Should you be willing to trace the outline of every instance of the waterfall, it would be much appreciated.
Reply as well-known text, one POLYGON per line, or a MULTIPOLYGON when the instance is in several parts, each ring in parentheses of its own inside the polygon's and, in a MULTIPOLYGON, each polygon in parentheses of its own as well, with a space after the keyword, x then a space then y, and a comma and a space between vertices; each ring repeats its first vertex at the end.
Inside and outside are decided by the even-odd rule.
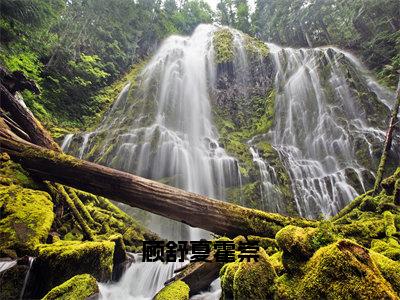
POLYGON ((366 85, 379 101, 375 104, 387 107, 394 98, 393 94, 377 84, 366 72, 362 66, 352 55, 332 47, 309 49, 282 48, 275 45, 269 44, 276 67, 275 85, 277 93, 275 110, 276 116, 274 126, 269 134, 269 140, 280 153, 291 179, 298 211, 303 216, 312 218, 319 215, 330 216, 336 213, 358 194, 346 177, 346 171, 351 170, 363 187, 365 181, 362 175, 371 172, 361 165, 356 156, 356 140, 362 140, 369 149, 370 160, 374 160, 371 149, 371 142, 383 144, 385 135, 384 131, 370 125, 368 118, 369 111, 357 101, 350 88, 349 75, 343 66, 347 64, 356 71, 359 80, 366 85))
POLYGON ((62 151, 67 152, 68 152, 70 144, 71 144, 72 140, 73 140, 74 134, 67 134, 64 138, 63 143, 62 141, 61 147, 62 151))
POLYGON ((118 283, 109 284, 99 283, 100 295, 100 300, 117 300, 121 299, 132 300, 144 300, 146 299, 151 300, 156 293, 164 287, 164 283, 169 279, 174 276, 174 270, 181 268, 185 263, 175 262, 177 263, 163 263, 159 261, 151 263, 142 262, 142 254, 133 254, 135 262, 128 269, 123 275, 118 283))
POLYGON ((17 264, 17 261, 15 260, 0 260, 0 273, 1 273, 13 267, 17 264))
POLYGON ((21 300, 25 298, 24 297, 27 285, 30 278, 31 268, 32 270, 32 265, 35 259, 35 257, 28 257, 28 266, 29 268, 25 276, 23 284, 20 295, 19 299, 21 300))
MULTIPOLYGON (((212 42, 213 35, 217 27, 210 25, 200 25, 190 37, 174 36, 167 38, 139 75, 137 90, 130 91, 131 82, 125 86, 98 128, 93 132, 85 133, 79 137, 80 143, 79 150, 74 154, 80 158, 86 158, 97 150, 97 157, 107 157, 103 163, 112 167, 166 183, 186 190, 219 199, 225 199, 225 187, 242 185, 237 159, 228 155, 218 142, 219 135, 212 122, 209 92, 213 87, 216 76, 216 66, 214 62, 214 50, 212 42)), ((156 215, 150 215, 149 228, 170 240, 208 238, 208 233, 156 215)), ((239 33, 235 31, 235 44, 239 59, 238 64, 246 64, 245 56, 239 33)), ((61 146, 64 150, 68 150, 75 139, 68 134, 61 146)))
POLYGON ((278 181, 276 172, 274 168, 261 158, 258 152, 252 147, 250 147, 250 151, 252 155, 254 163, 258 166, 260 174, 261 186, 260 186, 262 206, 263 210, 276 212, 282 211, 281 204, 281 195, 277 189, 277 185, 278 181))
MULTIPOLYGON (((381 145, 384 139, 383 124, 374 124, 369 118, 368 105, 359 101, 351 87, 351 81, 355 75, 364 89, 373 94, 378 101, 370 104, 387 112, 394 97, 393 93, 380 86, 351 54, 332 47, 309 49, 282 48, 272 44, 268 44, 275 69, 272 80, 260 80, 254 90, 261 91, 261 85, 270 82, 275 91, 275 116, 273 125, 270 130, 252 138, 245 142, 259 176, 261 200, 260 208, 269 211, 280 212, 285 211, 277 173, 272 163, 263 158, 255 142, 261 139, 272 145, 289 177, 297 211, 301 216, 315 218, 321 215, 328 216, 335 214, 359 193, 348 178, 351 173, 364 191, 374 169, 361 163, 355 148, 366 149, 367 161, 375 161, 376 144, 381 145)), ((174 36, 167 38, 141 72, 136 81, 127 83, 97 129, 80 135, 66 135, 61 148, 77 156, 197 193, 224 200, 227 188, 240 188, 243 181, 237 159, 227 153, 218 142, 219 136, 212 119, 211 95, 217 88, 218 70, 214 60, 213 35, 219 27, 212 25, 200 25, 190 37, 174 36)), ((99 284, 103 299, 150 299, 173 274, 176 264, 146 263, 136 262, 130 266, 118 283, 99 284)), ((233 37, 234 57, 232 72, 236 86, 233 92, 246 100, 252 92, 248 87, 253 65, 247 58, 243 34, 230 28, 233 37)), ((196 240, 209 237, 208 233, 149 213, 150 219, 146 225, 166 240, 196 240)), ((213 284, 209 292, 197 296, 193 299, 218 299, 221 292, 218 279, 213 284)), ((260 60, 258 68, 264 61, 260 60)))

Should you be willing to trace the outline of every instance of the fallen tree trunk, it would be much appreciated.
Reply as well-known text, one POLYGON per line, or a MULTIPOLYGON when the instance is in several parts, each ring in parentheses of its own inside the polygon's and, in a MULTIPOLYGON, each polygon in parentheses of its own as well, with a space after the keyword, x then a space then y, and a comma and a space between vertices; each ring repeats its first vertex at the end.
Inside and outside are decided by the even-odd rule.
POLYGON ((239 235, 255 235, 273 237, 283 227, 290 224, 302 227, 311 226, 316 226, 319 222, 298 218, 290 217, 243 207, 225 202, 212 199, 130 174, 93 163, 77 159, 73 157, 34 145, 0 137, 1 150, 8 152, 13 159, 21 163, 28 171, 42 179, 56 182, 112 199, 116 201, 154 213, 189 225, 207 230, 217 234, 232 237, 239 235))
POLYGON ((219 277, 219 273, 224 263, 218 262, 215 261, 213 253, 212 252, 208 258, 211 262, 206 262, 204 261, 191 263, 184 268, 181 272, 166 282, 165 285, 171 284, 175 281, 180 280, 186 283, 190 288, 189 296, 193 296, 199 293, 208 289, 213 281, 219 277))
POLYGON ((7 89, 3 84, 0 84, 0 94, 1 98, 0 105, 5 111, 9 112, 13 121, 18 124, 23 131, 24 132, 29 135, 31 142, 37 145, 42 146, 49 149, 57 151, 61 151, 60 147, 54 141, 50 135, 43 127, 40 122, 36 120, 32 113, 21 104, 7 89))

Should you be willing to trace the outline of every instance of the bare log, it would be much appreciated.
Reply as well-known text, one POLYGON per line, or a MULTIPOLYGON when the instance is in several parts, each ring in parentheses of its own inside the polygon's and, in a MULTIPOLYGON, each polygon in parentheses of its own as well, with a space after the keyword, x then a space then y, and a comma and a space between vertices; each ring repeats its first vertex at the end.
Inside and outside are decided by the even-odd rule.
POLYGON ((374 195, 379 191, 382 180, 388 154, 391 148, 393 136, 394 129, 398 122, 398 118, 397 117, 399 113, 400 101, 400 77, 399 79, 396 96, 396 101, 393 108, 389 125, 386 135, 385 142, 378 169, 377 172, 375 181, 374 186, 374 195))
POLYGON ((175 220, 219 234, 234 237, 238 235, 255 235, 273 237, 283 227, 290 224, 303 227, 310 226, 316 226, 318 222, 304 219, 285 216, 275 213, 269 213, 220 201, 172 187, 127 173, 89 162, 85 161, 31 144, 0 138, 0 143, 2 150, 8 152, 13 159, 21 163, 28 171, 42 179, 60 183, 99 195, 175 220))

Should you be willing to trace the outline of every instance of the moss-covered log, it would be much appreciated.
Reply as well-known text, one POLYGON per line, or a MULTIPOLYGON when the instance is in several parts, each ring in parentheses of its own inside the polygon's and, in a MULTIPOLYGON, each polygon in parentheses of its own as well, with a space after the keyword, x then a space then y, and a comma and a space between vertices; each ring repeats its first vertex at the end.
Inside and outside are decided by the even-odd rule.
POLYGON ((30 172, 43 179, 57 182, 113 199, 131 206, 140 208, 150 212, 219 234, 233 237, 239 235, 255 235, 273 237, 283 227, 290 224, 302 227, 311 227, 316 226, 317 222, 300 218, 289 217, 274 213, 270 213, 244 207, 216 200, 169 186, 137 176, 85 161, 31 144, 0 138, 1 150, 8 152, 14 159, 18 161, 30 172))
POLYGON ((62 185, 58 184, 50 184, 48 185, 53 186, 56 188, 56 192, 54 189, 50 189, 50 190, 58 193, 62 198, 63 202, 67 205, 66 206, 70 208, 73 215, 77 223, 78 223, 82 230, 85 240, 93 241, 94 239, 93 233, 85 220, 80 213, 78 209, 75 204, 75 202, 66 191, 64 187, 62 185))

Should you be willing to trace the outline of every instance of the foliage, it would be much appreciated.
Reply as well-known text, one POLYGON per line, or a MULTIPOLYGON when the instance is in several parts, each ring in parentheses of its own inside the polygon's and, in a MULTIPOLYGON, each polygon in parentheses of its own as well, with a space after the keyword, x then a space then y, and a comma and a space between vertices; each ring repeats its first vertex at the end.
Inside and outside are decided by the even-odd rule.
POLYGON ((113 99, 99 102, 96 96, 101 89, 120 78, 128 71, 130 67, 151 53, 163 38, 172 33, 191 33, 198 24, 213 22, 213 14, 209 6, 202 0, 184 1, 179 7, 174 0, 170 0, 163 9, 159 0, 117 0, 113 1, 103 0, 54 0, 50 1, 32 0, 2 0, 0 23, 1 36, 0 63, 12 71, 20 70, 39 84, 42 91, 40 97, 29 93, 23 93, 26 103, 37 117, 49 127, 67 127, 71 130, 91 125, 91 116, 97 116, 105 110, 113 99))
POLYGON ((217 20, 223 25, 227 25, 238 29, 246 33, 249 33, 251 29, 250 20, 249 6, 247 0, 220 0, 217 5, 217 20))
POLYGON ((255 11, 252 17, 252 33, 262 39, 289 46, 303 47, 307 46, 312 47, 332 44, 357 51, 371 68, 378 68, 382 79, 384 75, 389 76, 387 84, 394 87, 397 78, 395 74, 398 69, 399 37, 400 22, 399 18, 400 4, 397 0, 357 0, 353 1, 339 0, 329 0, 325 1, 315 0, 257 0, 255 11))

